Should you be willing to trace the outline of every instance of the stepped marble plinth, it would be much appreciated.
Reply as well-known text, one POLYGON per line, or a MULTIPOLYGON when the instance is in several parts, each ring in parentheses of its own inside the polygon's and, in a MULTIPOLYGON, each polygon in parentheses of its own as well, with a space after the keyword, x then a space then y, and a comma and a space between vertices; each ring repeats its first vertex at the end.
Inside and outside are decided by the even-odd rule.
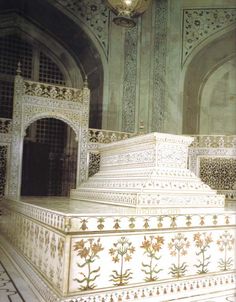
POLYGON ((188 154, 188 147, 194 139, 190 137, 158 133, 152 133, 101 146, 99 150, 101 155, 100 167, 100 171, 74 190, 71 191, 71 198, 81 200, 135 207, 147 208, 164 207, 224 207, 224 195, 219 195, 207 185, 202 182, 198 177, 187 168, 188 154))

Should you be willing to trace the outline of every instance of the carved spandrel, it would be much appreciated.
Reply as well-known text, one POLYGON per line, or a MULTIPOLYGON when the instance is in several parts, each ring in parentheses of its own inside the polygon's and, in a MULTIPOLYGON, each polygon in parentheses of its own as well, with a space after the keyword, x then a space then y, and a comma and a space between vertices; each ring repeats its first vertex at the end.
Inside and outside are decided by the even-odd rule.
POLYGON ((200 9, 185 9, 183 12, 183 39, 182 60, 182 64, 184 64, 186 60, 195 48, 205 40, 214 34, 236 22, 236 8, 202 8, 200 9))

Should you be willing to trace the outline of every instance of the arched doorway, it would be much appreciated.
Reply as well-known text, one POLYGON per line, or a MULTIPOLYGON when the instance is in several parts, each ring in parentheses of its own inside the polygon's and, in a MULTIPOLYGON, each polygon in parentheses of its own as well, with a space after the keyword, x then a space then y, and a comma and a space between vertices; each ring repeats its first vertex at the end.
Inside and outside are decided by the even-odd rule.
POLYGON ((68 196, 71 189, 75 187, 76 183, 77 163, 77 145, 75 132, 73 131, 71 127, 61 120, 53 118, 43 118, 34 122, 27 128, 24 140, 22 168, 21 196, 68 196))

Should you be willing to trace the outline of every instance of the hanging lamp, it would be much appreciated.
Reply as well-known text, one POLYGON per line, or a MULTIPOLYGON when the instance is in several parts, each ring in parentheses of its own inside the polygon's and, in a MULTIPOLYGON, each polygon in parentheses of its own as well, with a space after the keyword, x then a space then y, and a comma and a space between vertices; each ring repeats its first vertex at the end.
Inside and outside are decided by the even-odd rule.
POLYGON ((107 3, 109 8, 114 12, 116 16, 113 20, 113 22, 117 25, 130 28, 134 27, 136 25, 135 18, 139 16, 144 13, 147 9, 151 1, 152 0, 106 0, 107 3))

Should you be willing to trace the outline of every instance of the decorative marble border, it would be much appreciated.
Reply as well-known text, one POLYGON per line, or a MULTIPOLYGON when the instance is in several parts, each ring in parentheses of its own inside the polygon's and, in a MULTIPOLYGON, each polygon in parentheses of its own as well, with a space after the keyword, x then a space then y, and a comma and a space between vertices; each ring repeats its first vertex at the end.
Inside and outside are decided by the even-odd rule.
POLYGON ((225 213, 221 213, 220 211, 209 214, 198 209, 192 210, 192 213, 180 214, 180 209, 136 209, 133 214, 127 214, 127 210, 125 207, 116 210, 116 213, 112 214, 93 214, 89 215, 83 214, 75 214, 67 215, 33 205, 28 204, 18 201, 17 202, 5 200, 1 201, 2 208, 20 213, 65 233, 77 232, 85 234, 91 232, 111 232, 109 231, 137 232, 142 230, 143 232, 159 230, 171 230, 179 228, 187 229, 190 227, 194 228, 217 227, 227 227, 236 225, 236 217, 234 212, 228 211, 225 213))
POLYGON ((135 27, 127 30, 125 34, 124 53, 125 51, 124 58, 124 73, 123 88, 122 111, 122 131, 129 132, 135 132, 135 116, 136 94, 137 70, 137 63, 138 41, 138 26, 135 27))
POLYGON ((165 82, 166 70, 167 36, 168 9, 168 0, 161 0, 159 1, 155 1, 155 26, 154 49, 154 57, 153 72, 154 76, 153 89, 153 101, 152 117, 151 131, 162 131, 165 115, 165 82))

